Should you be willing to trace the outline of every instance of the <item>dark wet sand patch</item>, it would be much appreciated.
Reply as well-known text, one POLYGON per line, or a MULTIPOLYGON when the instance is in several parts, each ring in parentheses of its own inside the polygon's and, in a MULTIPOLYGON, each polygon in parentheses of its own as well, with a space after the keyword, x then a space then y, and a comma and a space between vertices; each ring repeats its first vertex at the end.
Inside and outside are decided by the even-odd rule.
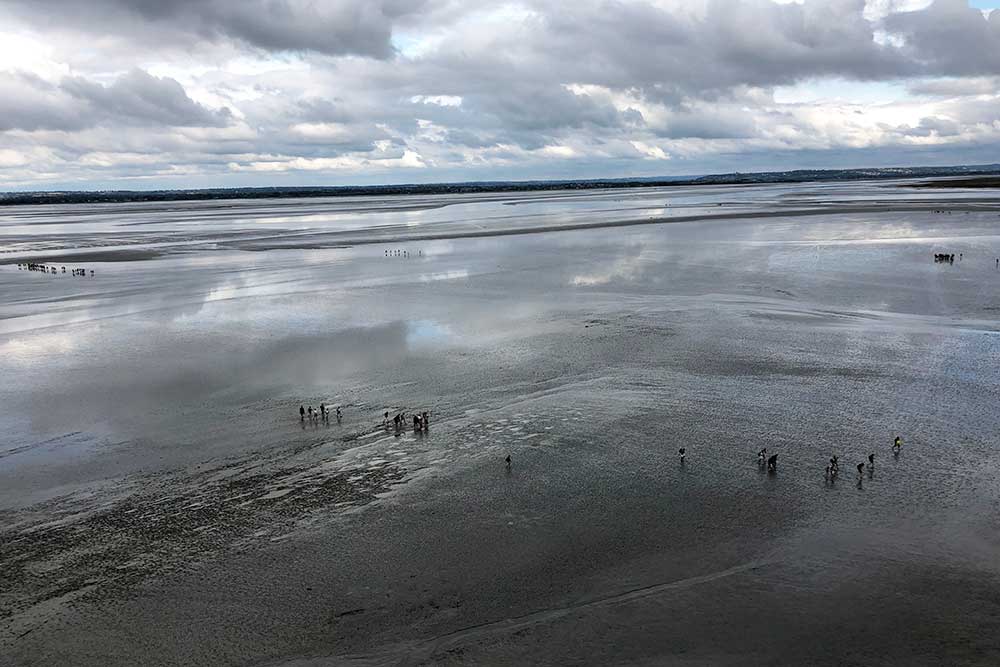
POLYGON ((46 613, 35 614, 46 601, 96 600, 127 597, 137 584, 150 577, 186 568, 226 551, 251 547, 257 542, 279 539, 309 515, 360 507, 406 479, 407 471, 391 463, 327 471, 322 465, 285 467, 274 457, 248 458, 187 476, 182 473, 138 475, 120 484, 130 492, 125 498, 63 496, 20 511, 8 511, 0 514, 4 528, 0 533, 0 618, 9 621, 8 631, 17 636, 43 621, 46 613))
MULTIPOLYGON (((392 234, 382 235, 367 229, 353 237, 351 232, 339 232, 323 236, 332 236, 340 240, 324 241, 318 238, 314 240, 291 240, 286 242, 242 241, 238 239, 225 242, 219 245, 242 250, 301 249, 316 249, 406 241, 412 242, 474 238, 484 238, 610 228, 731 220, 748 220, 773 218, 836 215, 909 212, 928 212, 941 208, 941 204, 919 202, 907 203, 884 202, 871 204, 847 205, 819 205, 809 208, 790 208, 786 210, 735 212, 728 211, 717 214, 681 215, 669 217, 657 216, 619 220, 595 220, 579 223, 517 227, 499 227, 492 229, 460 229, 438 232, 416 232, 404 235, 392 234)), ((949 202, 945 207, 952 211, 983 212, 982 207, 964 203, 960 204, 949 202)))
POLYGON ((73 252, 64 254, 40 253, 28 253, 11 258, 6 264, 13 264, 30 262, 53 265, 62 265, 80 262, 122 262, 145 261, 160 258, 166 254, 160 251, 149 249, 124 249, 120 250, 111 250, 87 252, 73 252))

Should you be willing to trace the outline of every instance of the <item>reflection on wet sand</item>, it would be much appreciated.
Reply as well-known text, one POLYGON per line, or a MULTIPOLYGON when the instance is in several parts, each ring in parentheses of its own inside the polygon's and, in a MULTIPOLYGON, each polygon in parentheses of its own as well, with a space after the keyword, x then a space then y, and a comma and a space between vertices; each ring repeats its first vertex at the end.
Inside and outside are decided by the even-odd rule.
POLYGON ((827 664, 871 661, 961 663, 1000 654, 992 628, 996 617, 998 427, 997 202, 981 193, 926 194, 866 184, 840 184, 390 201, 248 202, 0 212, 0 234, 11 241, 0 290, 0 403, 0 649, 18 665, 45 658, 63 664, 414 662, 728 662, 827 664), (152 256, 95 262, 95 280, 41 279, 15 263, 87 252, 150 251, 152 256), (671 224, 633 224, 646 216, 670 217, 671 224), (946 250, 955 263, 931 262, 946 250))

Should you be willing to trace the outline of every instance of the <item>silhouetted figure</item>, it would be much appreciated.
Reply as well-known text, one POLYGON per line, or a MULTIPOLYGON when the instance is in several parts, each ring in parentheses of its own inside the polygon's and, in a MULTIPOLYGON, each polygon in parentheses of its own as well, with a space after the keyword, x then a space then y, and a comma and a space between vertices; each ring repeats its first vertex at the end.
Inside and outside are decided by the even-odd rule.
POLYGON ((342 418, 342 414, 341 410, 339 406, 337 406, 336 409, 336 417, 338 424, 341 422, 342 418))
POLYGON ((773 454, 775 455, 770 456, 767 461, 767 465, 768 471, 772 472, 776 472, 776 463, 778 458, 778 454, 773 454))
POLYGON ((894 441, 893 448, 893 452, 898 455, 901 449, 902 441, 901 437, 897 436, 894 441))
POLYGON ((766 462, 767 452, 766 447, 761 449, 758 453, 758 462, 761 466, 766 462))
POLYGON ((512 461, 511 456, 508 454, 505 458, 505 462, 506 468, 508 471, 511 469, 512 461))
POLYGON ((685 456, 686 452, 685 448, 681 448, 678 450, 680 458, 680 462, 683 463, 685 459, 685 456))
POLYGON ((312 406, 308 406, 307 413, 310 421, 314 420, 313 419, 313 414, 314 412, 312 406))
POLYGON ((864 467, 864 462, 857 464, 857 469, 859 477, 859 478, 863 475, 864 467))
POLYGON ((428 416, 428 412, 424 411, 421 416, 422 420, 422 424, 425 430, 428 428, 429 424, 428 416))
POLYGON ((869 465, 870 467, 874 465, 874 457, 875 457, 874 453, 870 453, 868 456, 869 465))
POLYGON ((300 411, 299 409, 300 415, 300 421, 305 419, 305 410, 304 406, 300 405, 300 411))
POLYGON ((421 428, 420 417, 417 415, 413 415, 413 428, 415 432, 421 430, 421 428))
POLYGON ((326 421, 327 417, 327 413, 325 405, 325 403, 321 403, 320 408, 320 413, 323 420, 324 421, 326 421))

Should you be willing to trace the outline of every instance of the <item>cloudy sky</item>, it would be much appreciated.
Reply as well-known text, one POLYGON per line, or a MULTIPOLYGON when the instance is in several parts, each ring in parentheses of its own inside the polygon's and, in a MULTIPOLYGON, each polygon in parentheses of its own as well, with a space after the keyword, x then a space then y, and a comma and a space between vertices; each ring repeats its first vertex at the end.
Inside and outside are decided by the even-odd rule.
POLYGON ((990 11, 1000 3, 957 0, 566 0, 89 0, 0 0, 0 189, 190 187, 428 182, 432 181, 678 175, 773 169, 1000 162, 1000 12, 990 11))

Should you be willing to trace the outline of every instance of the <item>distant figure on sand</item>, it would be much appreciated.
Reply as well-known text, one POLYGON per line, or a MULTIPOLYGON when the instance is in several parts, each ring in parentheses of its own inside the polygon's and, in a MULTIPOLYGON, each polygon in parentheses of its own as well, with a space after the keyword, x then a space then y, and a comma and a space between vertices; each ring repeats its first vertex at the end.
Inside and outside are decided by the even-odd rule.
POLYGON ((765 463, 767 455, 767 451, 766 447, 761 449, 758 453, 758 463, 762 465, 765 463))
POLYGON ((869 465, 871 468, 874 464, 874 453, 870 453, 868 457, 869 465))
POLYGON ((324 421, 326 420, 327 414, 325 406, 325 403, 321 403, 320 408, 320 412, 321 416, 324 421))
POLYGON ((767 466, 768 470, 773 472, 776 471, 776 464, 778 456, 776 453, 768 458, 767 462, 767 466))
POLYGON ((894 441, 893 448, 894 453, 898 454, 900 450, 902 445, 902 441, 901 437, 897 436, 894 441))
POLYGON ((336 418, 338 423, 340 423, 342 418, 342 413, 340 407, 336 407, 336 418))
POLYGON ((305 410, 304 406, 300 405, 300 411, 299 409, 300 415, 300 421, 304 420, 305 416, 305 410))
POLYGON ((860 478, 863 474, 864 466, 864 462, 857 464, 857 470, 860 478))
POLYGON ((507 470, 509 471, 511 467, 512 464, 512 460, 510 455, 508 454, 505 458, 505 462, 507 470))
POLYGON ((679 449, 680 461, 683 463, 685 459, 685 455, 686 451, 684 447, 679 449))

